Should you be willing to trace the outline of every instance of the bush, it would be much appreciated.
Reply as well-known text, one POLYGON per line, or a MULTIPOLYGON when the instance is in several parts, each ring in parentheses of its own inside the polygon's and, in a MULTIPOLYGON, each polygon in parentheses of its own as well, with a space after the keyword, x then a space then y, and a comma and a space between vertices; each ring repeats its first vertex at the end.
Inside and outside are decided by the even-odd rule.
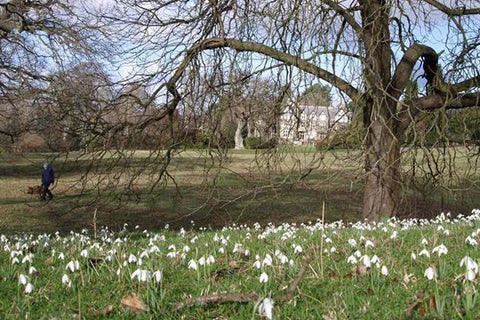
POLYGON ((273 148, 277 145, 276 141, 272 139, 268 140, 263 140, 262 138, 258 137, 249 137, 245 138, 244 143, 246 149, 269 149, 273 148))

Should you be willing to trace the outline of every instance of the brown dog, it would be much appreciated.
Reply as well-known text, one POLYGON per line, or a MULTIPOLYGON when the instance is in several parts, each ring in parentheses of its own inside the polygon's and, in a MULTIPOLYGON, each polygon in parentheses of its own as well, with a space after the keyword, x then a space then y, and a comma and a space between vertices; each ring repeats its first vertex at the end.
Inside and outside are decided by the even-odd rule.
POLYGON ((30 196, 41 198, 42 190, 41 186, 29 186, 27 190, 27 194, 32 195, 30 196))

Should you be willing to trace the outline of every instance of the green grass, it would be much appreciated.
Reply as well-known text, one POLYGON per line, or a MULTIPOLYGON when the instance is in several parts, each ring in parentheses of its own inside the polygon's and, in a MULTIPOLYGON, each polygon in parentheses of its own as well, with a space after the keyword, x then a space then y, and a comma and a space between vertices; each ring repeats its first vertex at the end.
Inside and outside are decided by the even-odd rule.
MULTIPOLYGON (((313 147, 282 147, 274 153, 254 150, 229 151, 227 158, 213 151, 210 155, 204 150, 180 150, 176 152, 168 170, 171 178, 161 181, 153 188, 158 172, 164 163, 164 152, 151 153, 144 151, 114 151, 83 154, 77 152, 66 154, 25 154, 0 156, 0 231, 5 233, 26 231, 45 232, 80 230, 91 225, 93 212, 97 211, 98 223, 112 227, 119 227, 125 222, 154 230, 163 227, 167 222, 176 230, 194 218, 199 226, 218 228, 230 223, 245 223, 257 221, 264 225, 271 221, 303 223, 321 217, 321 204, 325 201, 327 210, 326 221, 356 221, 360 218, 364 179, 358 151, 332 150, 322 154, 315 153, 313 147), (39 184, 43 161, 47 157, 54 160, 54 167, 59 177, 53 191, 55 198, 46 204, 26 194, 27 187, 39 184), (299 180, 314 161, 315 165, 309 175, 299 180), (132 181, 130 190, 124 189, 132 177, 138 177, 132 181)), ((480 190, 465 188, 452 180, 445 184, 450 190, 423 179, 422 170, 428 167, 422 160, 425 154, 420 150, 417 154, 418 166, 415 181, 422 189, 406 184, 400 209, 403 216, 431 217, 439 212, 465 213, 476 207, 480 207, 480 190)), ((460 148, 454 162, 460 176, 468 174, 469 181, 475 181, 475 172, 465 170, 467 161, 466 151, 460 148)), ((403 167, 406 181, 410 181, 409 173, 411 158, 405 157, 403 167)))
POLYGON ((464 240, 470 235, 479 242, 480 222, 479 213, 469 219, 461 217, 452 220, 440 218, 434 221, 385 221, 375 226, 330 224, 323 231, 320 224, 269 226, 265 228, 232 226, 218 231, 199 231, 196 226, 189 227, 185 233, 166 230, 151 232, 129 226, 130 232, 99 231, 97 239, 93 237, 91 228, 81 233, 50 234, 46 235, 16 234, 0 238, 0 315, 6 319, 26 318, 37 319, 65 318, 146 319, 265 319, 258 315, 257 305, 263 298, 270 297, 274 300, 274 319, 475 319, 480 317, 478 293, 478 274, 473 282, 465 279, 466 267, 460 267, 460 260, 465 256, 470 256, 479 264, 478 247, 469 245, 464 240), (194 306, 176 312, 173 305, 188 298, 224 292, 231 293, 257 292, 260 297, 258 301, 194 306), (301 269, 303 255, 310 255, 312 260, 291 301, 279 301, 301 269), (370 257, 378 256, 382 262, 360 273, 363 263, 349 264, 346 260, 357 250, 370 257), (120 306, 122 298, 137 292, 146 308, 136 316, 132 311, 120 306), (163 274, 160 284, 153 281, 141 282, 130 277, 137 268, 151 272, 159 270, 163 274), (211 256, 215 257, 214 263, 193 269, 188 268, 189 261, 211 256), (138 259, 143 252, 151 250, 155 244, 160 250, 143 257, 141 265, 127 262, 132 253, 138 259), (25 286, 19 283, 20 274, 28 275, 35 290, 29 294, 25 293, 25 286), (263 265, 260 270, 254 267, 257 254, 261 263, 267 254, 273 257, 273 265, 263 265), (102 257, 102 261, 92 266, 87 258, 80 255, 85 248, 90 257, 102 257), (80 270, 71 272, 65 268, 70 260, 79 260, 80 270), (439 257, 431 251, 442 244, 448 248, 448 253, 439 257), (432 280, 425 279, 424 272, 429 267, 435 268, 437 276, 432 280), (410 316, 406 313, 421 292, 422 296, 410 316), (233 250, 237 244, 250 251, 248 256, 233 250), (68 275, 72 283, 71 289, 62 283, 63 274, 68 275), (212 275, 222 269, 233 271, 215 279, 212 275), (259 278, 262 272, 268 274, 269 280, 266 284, 260 283, 259 278), (98 316, 99 312, 109 305, 114 308, 110 313, 98 316), (418 254, 423 248, 430 252, 430 258, 418 254), (380 274, 381 266, 386 266, 389 272, 387 276, 380 274), (278 250, 292 263, 282 263, 278 250), (20 263, 27 254, 32 254, 32 261, 20 263), (28 274, 30 266, 34 266, 39 273, 28 274), (294 253, 296 245, 302 246, 303 253, 294 253), (348 242, 350 238, 356 240, 357 244, 354 248, 348 242), (17 255, 20 262, 12 264, 13 256, 17 255), (367 240, 374 242, 374 247, 366 247, 367 240), (60 252, 65 255, 64 261, 59 258, 60 252), (425 237, 429 244, 420 244, 425 237), (414 260, 411 256, 413 251, 418 257, 414 260))

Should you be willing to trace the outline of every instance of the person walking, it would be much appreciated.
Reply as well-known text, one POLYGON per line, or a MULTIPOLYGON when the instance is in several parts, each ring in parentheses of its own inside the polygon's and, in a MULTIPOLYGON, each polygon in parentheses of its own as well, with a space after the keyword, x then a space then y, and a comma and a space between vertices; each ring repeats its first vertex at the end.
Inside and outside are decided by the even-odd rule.
POLYGON ((43 167, 42 178, 41 195, 41 199, 46 201, 47 195, 49 200, 50 200, 54 197, 49 189, 49 188, 54 182, 54 172, 52 167, 50 163, 46 162, 45 163, 43 167))

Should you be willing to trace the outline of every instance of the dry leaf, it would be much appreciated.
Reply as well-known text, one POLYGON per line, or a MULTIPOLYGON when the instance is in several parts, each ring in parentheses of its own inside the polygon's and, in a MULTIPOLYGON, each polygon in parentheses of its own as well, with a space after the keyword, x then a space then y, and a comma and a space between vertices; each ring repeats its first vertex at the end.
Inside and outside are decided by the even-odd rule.
MULTIPOLYGON (((420 291, 420 292, 417 293, 416 296, 415 300, 408 306, 407 311, 407 315, 410 316, 411 316, 413 312, 420 304, 424 296, 424 293, 420 291)), ((422 312, 422 310, 424 314, 424 312, 423 308, 419 311, 422 312)))
POLYGON ((121 303, 122 306, 136 312, 144 311, 147 309, 146 308, 140 298, 138 293, 134 293, 133 295, 126 296, 122 298, 121 303))
POLYGON ((236 261, 233 260, 229 262, 229 267, 232 268, 238 268, 238 265, 236 261))

